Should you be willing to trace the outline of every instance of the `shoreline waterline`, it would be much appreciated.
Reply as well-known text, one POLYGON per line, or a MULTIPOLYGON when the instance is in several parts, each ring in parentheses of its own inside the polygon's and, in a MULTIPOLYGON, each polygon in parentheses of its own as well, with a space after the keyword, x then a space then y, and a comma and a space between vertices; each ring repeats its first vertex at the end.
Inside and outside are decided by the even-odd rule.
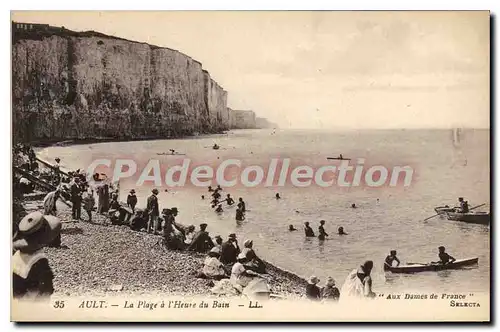
MULTIPOLYGON (((50 263, 55 272, 55 296, 69 295, 74 296, 84 295, 105 296, 115 292, 109 289, 112 283, 122 285, 125 293, 140 294, 152 291, 170 293, 167 289, 173 289, 173 294, 182 295, 183 289, 192 294, 201 294, 210 295, 211 280, 196 278, 196 271, 200 270, 207 255, 188 251, 167 250, 159 245, 160 236, 131 230, 125 225, 110 225, 105 222, 106 217, 93 212, 93 223, 81 220, 77 223, 72 222, 71 209, 64 205, 58 203, 58 216, 63 221, 62 242, 63 248, 45 248, 50 263), (113 273, 122 276, 110 283, 100 284, 102 277, 108 274, 109 268, 116 269, 113 273), (129 244, 117 251, 109 252, 110 256, 98 252, 114 249, 115 245, 122 246, 124 242, 129 244), (100 256, 98 267, 88 260, 89 257, 100 256), (133 260, 139 256, 148 262, 144 265, 142 260, 133 260), (129 276, 121 274, 131 270, 135 271, 129 276), (87 268, 82 269, 75 257, 81 257, 78 261, 87 268), (83 285, 78 283, 81 277, 83 285), (123 260, 131 260, 124 264, 123 260)), ((269 281, 273 294, 286 298, 296 298, 302 296, 307 281, 299 276, 264 260, 271 280, 269 281)), ((44 203, 40 195, 33 195, 21 201, 27 213, 35 211, 44 203)))
MULTIPOLYGON (((364 156, 370 160, 384 159, 393 165, 407 161, 414 162, 419 172, 417 182, 407 190, 378 189, 366 191, 361 188, 350 190, 296 190, 292 187, 278 189, 282 197, 279 201, 274 199, 275 188, 252 189, 236 188, 227 190, 234 198, 243 197, 251 211, 242 225, 234 224, 234 210, 224 208, 224 214, 216 215, 208 205, 208 201, 199 199, 201 194, 207 196, 206 190, 174 189, 164 193, 160 190, 160 205, 175 206, 181 211, 179 221, 184 224, 208 222, 210 233, 220 234, 239 233, 255 242, 257 254, 290 271, 299 271, 302 276, 315 275, 324 280, 331 275, 340 285, 349 272, 369 258, 376 263, 374 278, 378 289, 400 291, 409 288, 447 291, 457 287, 466 287, 475 291, 487 289, 484 272, 490 264, 487 238, 489 230, 485 227, 435 219, 425 223, 420 222, 434 212, 432 207, 454 202, 459 195, 469 198, 473 206, 488 200, 488 175, 479 168, 487 157, 488 132, 470 133, 462 149, 469 159, 467 168, 455 163, 452 146, 429 159, 425 157, 449 143, 451 138, 448 132, 433 131, 431 136, 423 140, 420 132, 385 131, 381 133, 357 133, 353 136, 310 132, 281 130, 269 140, 269 131, 241 131, 236 135, 231 135, 220 143, 229 149, 214 151, 205 147, 212 139, 175 141, 163 140, 153 143, 116 143, 81 147, 48 149, 45 155, 49 161, 58 156, 73 169, 73 165, 88 164, 97 155, 123 156, 132 151, 139 158, 155 158, 155 153, 170 147, 192 156, 211 159, 237 154, 261 161, 277 154, 299 156, 312 143, 315 147, 310 155, 340 152, 349 157, 364 156), (404 261, 435 261, 435 248, 444 244, 454 257, 479 256, 480 266, 474 269, 439 273, 425 273, 412 276, 385 275, 380 266, 389 249, 397 249, 404 261), (330 235, 329 241, 320 244, 316 238, 305 239, 300 226, 308 220, 314 229, 321 218, 326 220, 325 228, 330 235), (339 237, 334 233, 338 226, 343 226, 349 236, 339 237), (469 246, 463 246, 463 240, 456 242, 466 233, 469 246), (457 181, 457 174, 476 181, 457 181), (288 232, 288 224, 293 224, 299 231, 288 232), (358 209, 350 209, 354 201, 358 209), (436 180, 442 185, 436 187, 436 180)), ((146 186, 138 191, 137 195, 143 206, 152 188, 146 186)), ((126 181, 120 187, 122 201, 135 185, 126 181)), ((175 163, 175 158, 164 157, 164 161, 175 163)))

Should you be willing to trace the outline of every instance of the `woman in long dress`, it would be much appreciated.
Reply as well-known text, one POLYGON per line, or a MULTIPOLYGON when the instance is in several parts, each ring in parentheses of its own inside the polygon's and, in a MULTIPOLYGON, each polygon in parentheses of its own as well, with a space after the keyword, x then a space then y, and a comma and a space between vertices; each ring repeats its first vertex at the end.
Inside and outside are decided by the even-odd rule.
POLYGON ((371 272, 373 268, 373 261, 367 261, 357 269, 352 270, 350 274, 347 277, 341 289, 340 294, 340 301, 362 299, 367 298, 371 298, 375 297, 375 293, 372 290, 372 283, 371 272))

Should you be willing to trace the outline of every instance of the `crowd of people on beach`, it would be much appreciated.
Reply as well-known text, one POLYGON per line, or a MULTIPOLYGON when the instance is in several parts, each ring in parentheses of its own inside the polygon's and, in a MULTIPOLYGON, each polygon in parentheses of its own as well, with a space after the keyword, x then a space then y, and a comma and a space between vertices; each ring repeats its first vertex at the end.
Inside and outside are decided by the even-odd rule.
MULTIPOLYGON (((55 159, 56 163, 49 166, 49 172, 39 165, 31 147, 19 146, 14 148, 15 165, 24 171, 14 177, 14 192, 19 191, 22 195, 34 190, 36 183, 21 174, 32 175, 34 179, 41 179, 55 188, 44 197, 42 210, 30 213, 20 220, 14 220, 13 255, 13 280, 14 296, 22 296, 33 291, 39 295, 49 295, 54 291, 52 286, 53 274, 47 258, 41 249, 46 246, 61 247, 61 221, 57 216, 57 200, 71 201, 73 223, 82 220, 81 209, 85 209, 90 223, 94 211, 103 216, 114 225, 126 225, 134 231, 141 231, 161 236, 159 243, 168 250, 190 251, 205 254, 203 265, 196 275, 198 278, 213 279, 216 283, 211 292, 222 295, 235 294, 243 294, 254 297, 270 297, 270 292, 266 263, 254 252, 252 239, 246 239, 240 249, 236 233, 230 233, 224 241, 220 235, 210 236, 207 223, 200 223, 198 231, 194 225, 185 226, 175 220, 180 211, 175 207, 160 209, 158 198, 159 190, 155 188, 147 199, 145 209, 137 209, 138 199, 134 189, 130 190, 125 203, 119 201, 119 183, 114 184, 100 174, 92 175, 93 183, 88 183, 86 174, 80 170, 65 172, 61 171, 59 158, 55 159), (96 207, 95 193, 98 199, 96 207)), ((367 261, 358 268, 351 271, 340 290, 332 277, 328 277, 323 287, 318 286, 320 280, 315 275, 309 278, 305 291, 306 297, 311 300, 337 301, 343 297, 373 298, 375 294, 372 290, 371 272, 373 268, 373 261, 367 261)), ((211 197, 210 206, 218 214, 224 213, 223 202, 229 207, 237 203, 228 192, 223 199, 221 186, 214 188, 208 186, 208 193, 211 197)), ((388 270, 396 263, 398 267, 400 263, 396 250, 391 250, 384 262, 384 270, 388 270)), ((237 222, 245 220, 246 204, 241 196, 238 200, 235 216, 237 222)), ((456 260, 446 252, 444 247, 439 247, 439 261, 434 263, 446 264, 456 260)), ((318 238, 321 242, 329 236, 325 229, 325 220, 320 220, 318 228, 318 238)), ((309 222, 304 222, 304 232, 306 237, 316 237, 309 222)), ((338 229, 338 235, 348 235, 341 225, 338 229)), ((467 209, 467 203, 461 198, 460 203, 462 209, 467 209)), ((289 231, 297 231, 293 225, 289 225, 289 231)), ((275 199, 281 199, 280 193, 276 193, 275 199)))
MULTIPOLYGON (((78 170, 64 175, 59 168, 60 159, 57 157, 55 166, 45 180, 57 187, 46 195, 43 204, 43 211, 34 212, 24 217, 18 224, 15 240, 15 262, 22 266, 23 258, 27 255, 41 264, 33 264, 36 268, 29 275, 37 280, 25 279, 16 275, 15 294, 21 294, 29 288, 29 284, 45 284, 39 289, 43 294, 53 292, 52 281, 53 276, 45 255, 39 251, 42 246, 61 247, 61 223, 57 216, 57 199, 71 201, 73 223, 82 220, 81 209, 85 209, 90 223, 94 211, 105 216, 113 225, 127 225, 133 230, 161 235, 161 243, 167 250, 185 250, 206 254, 203 265, 196 275, 198 278, 211 279, 216 283, 212 290, 216 294, 244 294, 253 296, 269 297, 270 293, 266 265, 255 252, 252 240, 246 239, 240 249, 236 233, 229 234, 225 242, 219 234, 212 238, 207 230, 208 224, 200 223, 198 231, 194 225, 185 226, 176 221, 179 210, 175 207, 160 209, 158 198, 159 190, 155 188, 147 199, 145 209, 137 208, 138 200, 134 189, 130 190, 125 204, 118 201, 119 186, 101 178, 99 174, 94 174, 92 186, 87 181, 86 174, 78 170), (36 245, 27 245, 24 234, 38 227, 53 231, 36 245), (46 270, 42 277, 33 277, 39 269, 46 270), (94 194, 98 197, 96 206, 94 194)), ((246 202, 240 197, 237 204, 229 193, 222 197, 223 189, 218 185, 216 188, 208 187, 208 193, 211 197, 210 206, 218 214, 224 213, 223 202, 229 207, 236 204, 235 218, 238 222, 245 220, 246 202)), ((340 294, 334 279, 330 277, 323 288, 318 287, 319 279, 313 276, 309 280, 305 290, 306 297, 312 300, 339 300, 340 294)), ((39 168, 36 161, 28 158, 22 168, 33 173, 39 168)), ((318 239, 324 240, 328 235, 324 229, 325 220, 321 220, 318 239)), ((307 237, 315 236, 307 221, 304 232, 307 237)), ((365 278, 361 282, 366 283, 369 276, 369 268, 364 268, 365 278)), ((340 226, 338 234, 346 234, 340 226)), ((274 198, 282 199, 278 192, 274 198)), ((34 154, 27 150, 26 156, 34 154)), ((291 224, 289 230, 295 230, 291 224)))

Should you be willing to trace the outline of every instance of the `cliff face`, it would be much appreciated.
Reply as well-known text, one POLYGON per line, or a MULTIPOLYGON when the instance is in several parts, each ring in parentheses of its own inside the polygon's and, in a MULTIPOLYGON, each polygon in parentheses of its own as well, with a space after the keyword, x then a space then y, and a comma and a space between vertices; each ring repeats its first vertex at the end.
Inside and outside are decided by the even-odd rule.
POLYGON ((32 34, 14 30, 12 50, 12 78, 13 132, 15 141, 81 139, 110 137, 127 139, 153 137, 173 137, 201 133, 215 133, 229 128, 229 115, 227 111, 227 93, 202 68, 200 63, 177 51, 93 33, 77 33, 66 30, 59 33, 32 34))
POLYGON ((207 109, 209 110, 210 118, 209 120, 213 128, 218 131, 227 130, 229 129, 229 115, 227 107, 227 92, 222 89, 214 80, 210 78, 209 72, 204 72, 205 76, 204 78, 205 90, 206 101, 207 109))
POLYGON ((275 128, 279 127, 275 123, 271 122, 265 118, 260 117, 256 117, 256 127, 260 129, 271 128, 275 128))
POLYGON ((233 110, 228 108, 229 115, 230 121, 229 119, 231 129, 253 129, 257 128, 256 123, 256 116, 254 112, 250 110, 233 110))

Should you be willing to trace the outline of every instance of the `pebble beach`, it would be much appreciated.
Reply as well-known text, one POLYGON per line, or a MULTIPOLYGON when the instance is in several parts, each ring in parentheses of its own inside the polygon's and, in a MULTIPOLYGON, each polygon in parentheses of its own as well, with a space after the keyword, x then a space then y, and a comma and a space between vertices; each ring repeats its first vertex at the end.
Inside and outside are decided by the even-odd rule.
MULTIPOLYGON (((82 218, 86 221, 72 222, 71 209, 58 201, 58 217, 63 221, 62 236, 62 248, 45 248, 55 276, 54 282, 55 296, 104 296, 125 294, 133 296, 153 293, 157 294, 191 296, 210 295, 210 290, 214 285, 214 281, 195 277, 198 271, 202 268, 205 255, 186 251, 169 251, 160 244, 161 236, 133 231, 127 226, 111 225, 106 217, 93 212, 92 223, 88 222, 86 213, 82 211, 82 218)), ((272 294, 284 298, 294 298, 303 296, 306 280, 266 262, 268 274, 268 281, 272 294)), ((26 196, 22 201, 26 214, 39 209, 43 206, 43 192, 26 196)))

